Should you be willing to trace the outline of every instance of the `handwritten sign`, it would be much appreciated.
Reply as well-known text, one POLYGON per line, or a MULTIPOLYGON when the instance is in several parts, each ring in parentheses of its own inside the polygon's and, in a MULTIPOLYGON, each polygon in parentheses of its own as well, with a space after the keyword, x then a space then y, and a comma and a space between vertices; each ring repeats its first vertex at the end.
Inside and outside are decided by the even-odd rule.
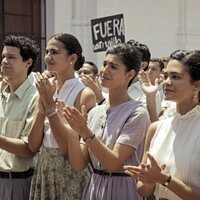
POLYGON ((92 37, 93 43, 93 51, 96 52, 104 51, 110 46, 115 45, 113 44, 124 43, 125 41, 125 32, 124 23, 123 14, 118 14, 120 15, 117 15, 101 18, 91 20, 92 37))

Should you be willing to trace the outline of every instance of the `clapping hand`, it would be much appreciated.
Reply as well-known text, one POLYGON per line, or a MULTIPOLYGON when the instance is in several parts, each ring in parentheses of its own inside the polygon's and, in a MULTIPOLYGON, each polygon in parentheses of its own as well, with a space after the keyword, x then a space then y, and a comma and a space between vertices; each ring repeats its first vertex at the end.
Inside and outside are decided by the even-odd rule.
POLYGON ((38 91, 40 95, 41 100, 44 106, 47 113, 49 109, 50 111, 55 107, 55 103, 53 99, 53 95, 55 94, 56 88, 56 84, 54 80, 52 81, 50 81, 46 75, 41 73, 37 72, 35 76, 36 80, 36 86, 38 91))
POLYGON ((161 184, 166 180, 167 176, 166 172, 164 170, 166 166, 167 165, 163 164, 159 166, 155 159, 154 158, 151 154, 147 153, 147 156, 150 162, 151 163, 147 164, 142 163, 138 166, 134 166, 128 165, 124 166, 125 172, 126 173, 131 176, 143 182, 144 184, 149 185, 154 185, 157 183, 161 183, 161 184))
POLYGON ((102 92, 101 84, 100 84, 98 76, 96 77, 95 78, 95 82, 90 76, 86 75, 82 75, 84 76, 81 76, 81 81, 88 87, 93 91, 96 97, 97 101, 98 102, 102 101, 104 98, 102 92))
POLYGON ((81 137, 84 137, 84 134, 88 132, 87 121, 87 112, 85 106, 82 106, 81 111, 81 112, 76 109, 77 108, 71 107, 66 105, 63 109, 63 115, 71 127, 73 129, 77 132, 78 132, 81 137))

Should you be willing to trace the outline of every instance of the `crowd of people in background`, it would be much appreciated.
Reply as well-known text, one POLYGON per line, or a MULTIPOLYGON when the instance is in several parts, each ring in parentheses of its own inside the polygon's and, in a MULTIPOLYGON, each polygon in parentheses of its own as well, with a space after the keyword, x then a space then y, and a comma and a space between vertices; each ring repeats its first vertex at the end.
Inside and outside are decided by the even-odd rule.
POLYGON ((199 129, 200 119, 200 51, 175 50, 168 57, 158 58, 151 58, 151 52, 146 45, 132 39, 124 43, 111 46, 106 51, 102 66, 97 66, 93 61, 86 61, 82 53, 82 48, 77 38, 67 33, 59 33, 50 37, 47 43, 44 60, 46 67, 45 72, 32 72, 40 52, 34 40, 24 36, 9 35, 4 40, 1 60, 0 95, 0 199, 5 200, 135 200, 182 200, 200 200, 200 133, 199 129))

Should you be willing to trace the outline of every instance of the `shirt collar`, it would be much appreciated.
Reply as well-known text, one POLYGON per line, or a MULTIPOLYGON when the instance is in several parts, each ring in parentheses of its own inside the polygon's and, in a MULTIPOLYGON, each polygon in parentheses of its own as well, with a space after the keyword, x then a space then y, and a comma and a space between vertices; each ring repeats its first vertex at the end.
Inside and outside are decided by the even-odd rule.
POLYGON ((138 81, 133 84, 139 91, 141 88, 141 86, 140 81, 138 81))
MULTIPOLYGON (((22 99, 23 95, 27 89, 31 84, 29 80, 27 78, 16 90, 14 93, 20 100, 22 99)), ((7 97, 10 92, 9 90, 9 86, 7 86, 2 93, 2 96, 7 97)))

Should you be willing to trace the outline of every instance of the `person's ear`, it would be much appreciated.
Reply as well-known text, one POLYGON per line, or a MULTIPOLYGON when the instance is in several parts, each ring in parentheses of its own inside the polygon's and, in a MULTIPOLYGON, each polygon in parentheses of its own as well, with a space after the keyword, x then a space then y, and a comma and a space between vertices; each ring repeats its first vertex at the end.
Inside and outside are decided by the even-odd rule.
POLYGON ((72 65, 76 62, 77 58, 77 54, 74 54, 70 55, 70 63, 69 61, 70 65, 72 65))
POLYGON ((199 91, 200 91, 200 80, 199 80, 195 82, 195 89, 199 91))
POLYGON ((32 65, 33 62, 33 59, 31 58, 30 57, 27 61, 28 68, 29 67, 32 65))
POLYGON ((145 62, 142 61, 141 63, 140 70, 144 70, 148 65, 148 62, 144 61, 145 62))
POLYGON ((130 70, 128 73, 128 77, 129 81, 133 79, 134 77, 135 79, 136 73, 134 69, 130 70))

